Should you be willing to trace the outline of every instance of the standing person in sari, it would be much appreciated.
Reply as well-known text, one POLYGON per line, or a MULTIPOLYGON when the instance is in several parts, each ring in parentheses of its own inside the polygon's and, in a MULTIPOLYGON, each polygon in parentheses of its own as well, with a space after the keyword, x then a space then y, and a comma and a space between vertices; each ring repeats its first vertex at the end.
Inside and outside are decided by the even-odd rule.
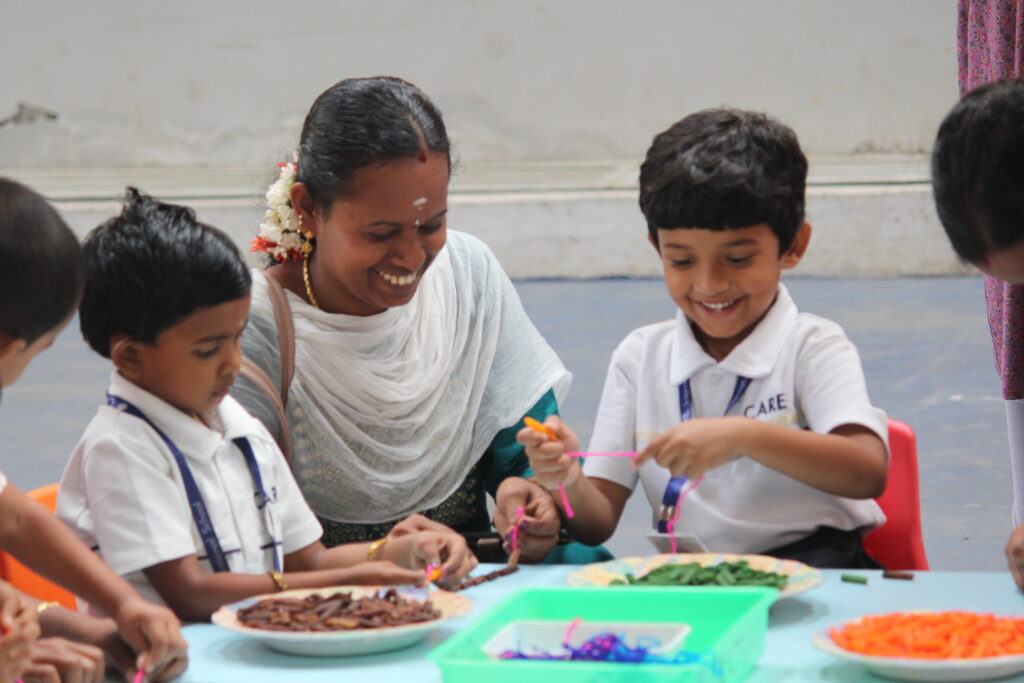
MULTIPOLYGON (((1014 525, 1024 524, 1024 285, 984 274, 985 299, 997 371, 1000 377, 1002 396, 1005 402, 1014 496, 1012 515, 1014 525)), ((958 79, 960 96, 986 83, 1021 76, 1024 62, 1024 0, 959 0, 957 24, 958 79)))

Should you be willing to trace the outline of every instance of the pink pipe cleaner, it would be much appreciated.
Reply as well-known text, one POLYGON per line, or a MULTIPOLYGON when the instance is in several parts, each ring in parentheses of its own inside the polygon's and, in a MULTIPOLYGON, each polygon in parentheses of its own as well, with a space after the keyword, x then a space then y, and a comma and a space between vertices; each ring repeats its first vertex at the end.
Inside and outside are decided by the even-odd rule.
POLYGON ((582 621, 582 620, 579 616, 571 621, 568 627, 563 640, 563 646, 568 647, 571 640, 572 634, 582 621))
POLYGON ((520 505, 516 511, 516 522, 513 526, 511 532, 511 537, 510 541, 512 554, 518 550, 518 536, 520 528, 520 525, 525 514, 524 508, 520 505))
POLYGON ((568 518, 573 518, 575 514, 573 509, 569 501, 564 485, 560 483, 559 488, 564 509, 568 518))

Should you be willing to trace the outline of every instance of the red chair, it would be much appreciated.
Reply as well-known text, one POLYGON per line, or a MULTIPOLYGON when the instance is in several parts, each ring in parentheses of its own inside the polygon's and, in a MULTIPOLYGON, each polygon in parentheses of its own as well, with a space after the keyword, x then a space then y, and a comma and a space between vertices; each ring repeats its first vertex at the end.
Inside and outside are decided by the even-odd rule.
POLYGON ((864 538, 864 548, 888 570, 925 570, 929 569, 923 542, 920 509, 916 440, 913 430, 906 424, 892 419, 888 419, 890 458, 886 490, 876 500, 887 517, 886 523, 873 531, 864 538))
MULTIPOLYGON (((0 551, 0 577, 16 588, 40 600, 57 602, 62 606, 72 610, 77 610, 77 601, 75 595, 58 585, 38 575, 5 552, 0 551)), ((55 483, 29 491, 26 495, 47 507, 52 513, 55 509, 59 484, 55 483)))

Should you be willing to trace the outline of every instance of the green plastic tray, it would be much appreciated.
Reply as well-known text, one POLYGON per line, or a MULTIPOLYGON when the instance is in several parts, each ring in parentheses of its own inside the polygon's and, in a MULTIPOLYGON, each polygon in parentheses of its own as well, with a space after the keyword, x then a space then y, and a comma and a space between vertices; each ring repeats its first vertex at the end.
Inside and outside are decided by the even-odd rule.
POLYGON ((529 683, 554 680, 559 683, 622 682, 741 681, 749 675, 763 652, 769 607, 779 594, 771 588, 741 587, 720 588, 704 587, 611 587, 538 587, 521 589, 509 595, 471 624, 453 636, 430 654, 430 658, 440 667, 445 683, 529 683), (686 651, 715 653, 723 677, 716 676, 709 667, 699 664, 639 664, 511 660, 493 660, 482 651, 485 643, 510 621, 533 619, 565 621, 577 618, 598 621, 680 622, 691 624, 693 630, 685 642, 686 651))

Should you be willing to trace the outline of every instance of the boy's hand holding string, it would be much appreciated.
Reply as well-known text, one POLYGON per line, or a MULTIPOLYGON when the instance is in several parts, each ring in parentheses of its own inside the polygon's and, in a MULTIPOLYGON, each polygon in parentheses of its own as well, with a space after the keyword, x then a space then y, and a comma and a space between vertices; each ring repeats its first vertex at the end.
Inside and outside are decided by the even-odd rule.
MULTIPOLYGON (((570 518, 566 513, 563 522, 574 538, 586 544, 597 545, 607 540, 613 533, 631 491, 606 480, 589 478, 583 475, 578 457, 569 454, 579 452, 579 438, 558 416, 548 416, 542 425, 526 426, 517 433, 516 439, 524 448, 537 483, 552 491, 563 488, 567 499, 575 514, 570 518)), ((552 498, 562 511, 566 512, 564 502, 553 493, 552 498)))
POLYGON ((696 418, 679 423, 652 440, 633 462, 635 469, 652 459, 675 476, 683 476, 694 481, 710 470, 742 457, 746 457, 810 486, 833 495, 855 498, 874 498, 884 490, 887 464, 886 451, 881 439, 867 428, 852 424, 840 425, 827 434, 795 429, 741 416, 715 418, 696 418))

